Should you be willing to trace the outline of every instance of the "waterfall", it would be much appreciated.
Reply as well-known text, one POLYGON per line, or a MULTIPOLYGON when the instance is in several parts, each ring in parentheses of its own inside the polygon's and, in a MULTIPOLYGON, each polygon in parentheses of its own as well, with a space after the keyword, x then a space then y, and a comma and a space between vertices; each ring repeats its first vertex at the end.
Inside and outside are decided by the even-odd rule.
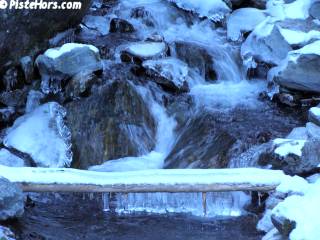
MULTIPOLYGON (((179 10, 167 1, 155 0, 121 0, 109 16, 115 16, 130 21, 137 31, 138 36, 142 41, 153 34, 160 34, 171 47, 171 56, 177 58, 176 49, 171 45, 177 41, 187 42, 204 48, 213 60, 213 67, 216 72, 218 80, 214 82, 207 81, 194 69, 189 68, 193 78, 189 78, 190 93, 196 104, 194 112, 205 110, 214 112, 231 111, 235 108, 243 106, 247 108, 258 107, 257 94, 265 87, 264 83, 257 81, 247 81, 246 76, 246 69, 240 63, 238 46, 233 46, 227 42, 225 31, 213 28, 211 21, 198 19, 186 12, 179 10), (146 19, 135 18, 132 13, 133 9, 142 7, 151 15, 145 14, 154 24, 146 24, 146 19)), ((167 213, 173 212, 188 213, 199 216, 238 216, 244 213, 243 207, 251 199, 245 193, 237 192, 233 193, 206 193, 206 210, 204 214, 203 197, 202 193, 147 193, 104 195, 104 209, 108 212, 110 205, 118 213, 122 214, 136 212, 167 213)), ((144 156, 124 158, 107 162, 101 166, 92 168, 90 170, 103 171, 125 171, 161 168, 175 141, 174 130, 177 124, 172 117, 168 116, 165 108, 161 103, 161 97, 150 91, 147 86, 134 86, 149 106, 157 125, 156 145, 155 150, 144 156)), ((158 93, 160 96, 162 90, 158 89, 158 93)))

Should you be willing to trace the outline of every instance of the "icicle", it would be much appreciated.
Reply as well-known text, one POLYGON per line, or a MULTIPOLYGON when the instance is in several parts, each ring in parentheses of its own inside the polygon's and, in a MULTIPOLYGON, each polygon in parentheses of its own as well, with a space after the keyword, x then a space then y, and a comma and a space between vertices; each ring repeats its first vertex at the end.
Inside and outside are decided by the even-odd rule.
POLYGON ((208 193, 204 192, 202 194, 202 203, 204 216, 207 216, 207 194, 208 193))

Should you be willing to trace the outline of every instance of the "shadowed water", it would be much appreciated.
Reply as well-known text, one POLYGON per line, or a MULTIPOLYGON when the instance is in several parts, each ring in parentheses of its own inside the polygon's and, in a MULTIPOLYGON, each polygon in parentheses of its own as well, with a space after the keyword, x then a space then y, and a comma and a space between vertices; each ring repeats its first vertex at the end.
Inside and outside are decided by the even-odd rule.
POLYGON ((100 201, 68 195, 57 195, 44 198, 39 195, 35 201, 35 206, 27 209, 24 215, 19 221, 14 224, 14 229, 19 229, 18 235, 18 239, 28 240, 35 239, 48 239, 52 240, 56 239, 73 240, 80 239, 123 240, 133 240, 137 239, 142 240, 169 240, 173 239, 177 240, 238 239, 248 240, 261 239, 261 235, 255 230, 256 218, 249 216, 245 216, 237 218, 198 218, 185 215, 172 214, 158 215, 143 214, 135 215, 115 215, 111 213, 105 213, 101 211, 102 205, 100 201))

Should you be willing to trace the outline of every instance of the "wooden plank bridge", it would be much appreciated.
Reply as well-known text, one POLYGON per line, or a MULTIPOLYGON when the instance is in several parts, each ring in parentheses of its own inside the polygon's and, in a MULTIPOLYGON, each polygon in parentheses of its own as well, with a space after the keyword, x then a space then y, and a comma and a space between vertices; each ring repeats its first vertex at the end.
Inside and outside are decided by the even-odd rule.
POLYGON ((76 192, 95 193, 131 193, 154 192, 200 192, 204 193, 209 192, 240 191, 273 191, 281 182, 290 178, 281 171, 268 170, 251 168, 239 169, 172 169, 149 170, 129 172, 98 172, 65 168, 15 168, 0 166, 0 176, 20 185, 23 191, 28 192, 76 192))

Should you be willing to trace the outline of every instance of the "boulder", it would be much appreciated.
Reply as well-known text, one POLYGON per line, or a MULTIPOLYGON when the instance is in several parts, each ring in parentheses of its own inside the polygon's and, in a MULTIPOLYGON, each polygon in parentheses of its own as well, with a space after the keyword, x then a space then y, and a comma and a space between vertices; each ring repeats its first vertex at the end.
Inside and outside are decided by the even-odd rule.
POLYGON ((110 32, 113 33, 133 33, 135 30, 132 24, 127 21, 123 19, 115 18, 113 18, 110 23, 110 32))
POLYGON ((6 107, 8 108, 0 108, 0 129, 10 126, 11 124, 15 119, 17 117, 14 108, 10 107, 6 107))
POLYGON ((312 107, 309 111, 308 113, 308 117, 309 121, 319 126, 320 126, 320 107, 312 107))
POLYGON ((24 160, 8 151, 7 149, 0 149, 0 165, 2 165, 12 167, 24 167, 25 165, 24 160))
POLYGON ((272 69, 272 75, 273 80, 281 86, 289 89, 296 90, 304 92, 311 92, 320 93, 319 68, 320 70, 320 41, 316 41, 298 50, 289 52, 288 57, 281 62, 279 66, 272 69))
POLYGON ((51 102, 40 106, 31 112, 26 114, 15 121, 13 126, 8 130, 3 142, 6 147, 13 149, 29 156, 37 166, 44 167, 60 167, 69 166, 72 160, 71 143, 70 132, 67 126, 65 125, 64 120, 66 113, 65 109, 57 103, 51 102))
POLYGON ((288 219, 282 216, 279 216, 274 214, 270 216, 273 224, 282 236, 286 238, 289 238, 289 236, 293 229, 295 229, 296 225, 296 223, 295 222, 288 219))
POLYGON ((82 25, 83 24, 88 28, 96 31, 102 36, 104 36, 108 34, 109 32, 109 23, 106 17, 100 16, 86 15, 82 21, 82 25))
POLYGON ((226 132, 216 129, 215 124, 215 120, 209 114, 203 114, 203 115, 194 117, 188 121, 178 134, 176 142, 171 152, 165 160, 165 168, 224 168, 228 166, 228 159, 226 156, 227 152, 236 141, 233 137, 226 132))
POLYGON ((27 100, 28 92, 31 89, 28 87, 24 87, 24 88, 11 91, 7 91, 0 93, 0 105, 2 104, 8 107, 14 108, 15 109, 19 109, 24 108, 27 100))
POLYGON ((133 85, 123 80, 116 80, 112 83, 95 88, 91 96, 68 103, 66 107, 68 111, 67 120, 72 132, 72 138, 74 157, 74 166, 82 169, 86 169, 91 166, 101 164, 106 161, 131 156, 140 156, 148 153, 153 149, 155 142, 155 136, 156 132, 154 119, 150 113, 148 107, 133 85))
POLYGON ((216 72, 214 68, 214 63, 213 56, 209 53, 205 47, 200 46, 193 43, 183 42, 175 42, 174 47, 178 58, 187 63, 189 67, 194 69, 205 79, 209 81, 213 81, 217 79, 217 75, 216 72))
POLYGON ((243 33, 247 33, 253 31, 257 25, 264 21, 266 18, 266 14, 261 10, 254 8, 241 8, 232 12, 232 14, 228 17, 227 22, 227 37, 233 41, 237 41, 242 40, 243 33))
POLYGON ((24 210, 24 196, 22 192, 18 187, 18 186, 10 182, 6 179, 4 178, 0 178, 0 221, 2 221, 13 218, 18 217, 19 217, 23 214, 24 210))
POLYGON ((146 60, 162 58, 166 56, 167 54, 168 49, 167 45, 163 42, 135 42, 137 43, 132 43, 127 46, 121 53, 121 60, 124 62, 130 62, 139 64, 143 64, 141 63, 146 60))
POLYGON ((102 64, 100 59, 99 50, 95 47, 91 45, 80 44, 74 43, 68 43, 59 48, 48 49, 44 54, 39 56, 36 60, 36 64, 38 68, 41 75, 42 81, 41 85, 43 93, 49 93, 51 92, 56 93, 61 90, 62 81, 66 80, 78 74, 90 72, 94 72, 98 71, 102 69, 102 64))
POLYGON ((143 62, 142 66, 146 69, 146 72, 154 81, 168 89, 179 92, 185 92, 189 90, 188 83, 188 79, 190 78, 189 73, 188 65, 180 60, 173 58, 164 58, 162 59, 154 60, 150 60, 143 62))
POLYGON ((257 62, 261 62, 273 65, 277 65, 284 59, 287 57, 288 52, 292 50, 292 49, 288 42, 284 38, 281 34, 278 27, 271 21, 266 20, 258 25, 252 33, 248 37, 241 47, 241 55, 244 61, 253 58, 257 62))
MULTIPOLYGON (((87 0, 80 0, 81 5, 81 9, 77 10, 45 10, 23 9, 25 10, 17 9, 8 9, 1 10, 0 17, 0 72, 2 72, 9 66, 17 66, 21 57, 26 56, 35 56, 40 50, 48 48, 48 40, 58 32, 76 25, 79 23, 91 4, 91 1, 87 0)), ((57 0, 58 4, 62 4, 63 0, 57 0)), ((50 2, 49 0, 45 0, 42 2, 50 2)))

